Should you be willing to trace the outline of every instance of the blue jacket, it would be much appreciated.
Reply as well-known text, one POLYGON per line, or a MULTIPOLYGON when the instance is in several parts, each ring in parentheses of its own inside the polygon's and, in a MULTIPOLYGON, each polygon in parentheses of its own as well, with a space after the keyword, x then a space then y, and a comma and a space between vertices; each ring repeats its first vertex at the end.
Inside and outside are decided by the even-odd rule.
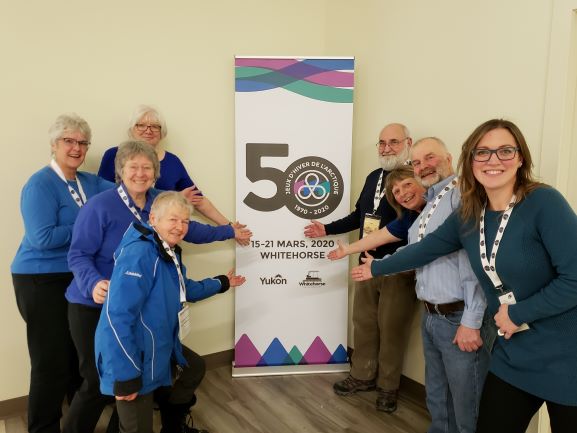
MULTIPOLYGON (((79 213, 73 232, 68 257, 69 266, 74 275, 74 279, 66 291, 66 297, 69 302, 98 308, 102 307, 93 301, 92 291, 97 281, 110 279, 114 263, 113 254, 131 223, 137 221, 135 217, 125 205, 115 188, 92 197, 79 213)), ((234 238, 234 230, 230 225, 214 226, 191 221, 185 241, 193 243, 207 243, 234 238)), ((140 214, 144 221, 148 221, 151 206, 155 197, 160 191, 152 189, 147 192, 146 203, 140 214)), ((129 196, 130 203, 134 204, 129 196)))
MULTIPOLYGON (((178 275, 173 261, 163 248, 157 235, 149 226, 134 223, 127 231, 115 253, 115 264, 107 296, 95 335, 95 352, 101 392, 107 395, 128 395, 135 392, 146 394, 161 386, 171 386, 171 359, 175 359, 178 364, 186 365, 178 335, 178 313, 181 307, 178 275)), ((193 303, 229 289, 228 277, 220 276, 198 282, 186 278, 186 270, 180 259, 180 249, 177 245, 176 250, 186 284, 186 298, 193 303)))

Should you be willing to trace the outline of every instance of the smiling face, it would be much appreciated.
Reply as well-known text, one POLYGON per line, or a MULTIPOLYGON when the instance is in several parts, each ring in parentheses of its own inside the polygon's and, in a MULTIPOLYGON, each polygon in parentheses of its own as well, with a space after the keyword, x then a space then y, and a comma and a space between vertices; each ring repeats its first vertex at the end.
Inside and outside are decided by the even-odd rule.
POLYGON ((428 188, 453 174, 452 161, 452 157, 443 146, 435 139, 429 138, 418 142, 411 150, 411 161, 414 171, 415 178, 426 188, 428 188))
POLYGON ((173 247, 181 241, 187 233, 190 220, 190 214, 188 210, 176 205, 172 205, 157 216, 155 212, 151 212, 149 219, 150 223, 162 239, 171 247, 173 247))
POLYGON ((384 127, 379 136, 379 141, 377 144, 377 150, 380 163, 383 169, 387 171, 390 171, 403 164, 408 160, 409 148, 412 143, 410 137, 406 136, 404 128, 399 124, 392 124, 384 127))
POLYGON ((151 113, 145 113, 139 120, 132 128, 131 133, 134 139, 146 142, 154 147, 156 147, 162 138, 161 133, 161 126, 157 118, 151 113))
POLYGON ((155 181, 154 174, 154 167, 153 163, 149 158, 142 154, 136 154, 135 156, 127 160, 122 169, 122 181, 126 187, 127 191, 131 196, 134 199, 141 197, 151 188, 155 181))
POLYGON ((82 132, 76 131, 64 130, 60 138, 57 139, 51 146, 53 154, 54 160, 62 170, 66 178, 70 179, 74 179, 76 174, 77 169, 81 166, 85 159, 88 148, 86 137, 82 132))
MULTIPOLYGON (((487 161, 481 162, 473 159, 472 164, 472 169, 475 179, 484 187, 487 192, 494 191, 513 194, 517 178, 517 172, 523 162, 518 152, 515 151, 514 158, 507 160, 501 160, 496 153, 492 153, 487 161)), ((475 150, 493 150, 509 148, 517 149, 517 144, 512 134, 507 129, 501 128, 491 130, 485 134, 476 146, 475 150)), ((502 150, 501 153, 507 153, 502 150)))
POLYGON ((422 210, 426 203, 424 199, 425 188, 418 183, 415 178, 407 178, 393 183, 392 189, 392 193, 396 201, 402 206, 407 209, 418 211, 422 210))

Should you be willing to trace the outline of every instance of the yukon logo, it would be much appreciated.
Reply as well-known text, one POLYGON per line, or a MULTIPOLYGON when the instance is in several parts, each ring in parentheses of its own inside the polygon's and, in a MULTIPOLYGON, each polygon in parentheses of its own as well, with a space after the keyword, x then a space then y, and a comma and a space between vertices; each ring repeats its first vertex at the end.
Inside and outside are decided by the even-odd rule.
POLYGON ((282 277, 279 273, 273 277, 267 277, 269 278, 264 277, 260 277, 261 284, 264 285, 276 285, 287 284, 287 279, 282 277))
POLYGON ((309 271, 306 276, 305 279, 299 282, 299 285, 304 286, 324 286, 325 284, 319 276, 319 271, 309 271))

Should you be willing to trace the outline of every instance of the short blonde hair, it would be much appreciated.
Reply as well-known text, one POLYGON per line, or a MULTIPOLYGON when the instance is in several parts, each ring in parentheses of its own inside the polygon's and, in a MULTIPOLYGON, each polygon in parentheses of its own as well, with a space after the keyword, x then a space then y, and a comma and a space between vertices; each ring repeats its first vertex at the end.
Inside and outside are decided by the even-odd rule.
POLYGON ((189 202, 180 192, 172 191, 166 191, 159 194, 154 200, 151 207, 151 213, 157 218, 161 218, 165 214, 168 209, 174 208, 178 208, 187 212, 189 217, 192 213, 193 207, 189 202))
POLYGON ((49 131, 50 144, 53 145, 61 138, 64 131, 80 132, 85 136, 86 141, 90 142, 92 137, 91 128, 85 120, 73 112, 68 114, 63 114, 57 117, 54 123, 50 126, 49 131))
POLYGON ((138 155, 142 155, 149 159, 153 163, 154 177, 155 182, 160 176, 160 165, 156 151, 150 144, 138 141, 125 141, 118 146, 118 150, 114 161, 115 171, 115 177, 116 183, 120 183, 122 179, 122 171, 127 161, 138 155))

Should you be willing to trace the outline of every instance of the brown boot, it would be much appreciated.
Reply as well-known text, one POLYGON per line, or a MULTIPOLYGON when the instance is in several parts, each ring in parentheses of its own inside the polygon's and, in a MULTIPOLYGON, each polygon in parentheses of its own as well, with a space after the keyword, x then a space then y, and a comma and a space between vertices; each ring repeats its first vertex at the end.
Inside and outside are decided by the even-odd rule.
POLYGON ((338 395, 344 396, 353 394, 357 392, 366 391, 371 391, 375 389, 376 385, 374 379, 370 380, 361 380, 357 379, 350 375, 347 378, 341 381, 334 383, 333 388, 335 393, 338 395))
POLYGON ((381 388, 377 388, 376 410, 388 413, 392 413, 397 410, 398 390, 394 390, 386 391, 381 388))

